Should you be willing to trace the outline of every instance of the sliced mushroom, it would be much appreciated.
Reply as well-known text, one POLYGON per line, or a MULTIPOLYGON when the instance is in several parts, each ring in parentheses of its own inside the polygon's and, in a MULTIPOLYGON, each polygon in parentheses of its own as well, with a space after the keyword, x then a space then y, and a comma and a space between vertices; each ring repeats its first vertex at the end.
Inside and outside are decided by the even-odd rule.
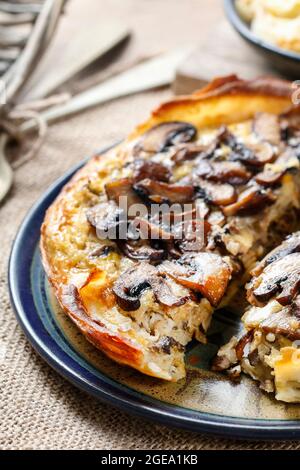
POLYGON ((165 249, 152 247, 148 240, 140 240, 136 241, 119 241, 118 245, 121 251, 129 258, 133 260, 140 261, 148 261, 154 264, 163 260, 166 256, 165 249))
POLYGON ((258 166, 259 167, 265 165, 265 164, 273 162, 276 155, 275 151, 273 146, 267 142, 260 142, 262 143, 254 144, 248 144, 248 148, 252 151, 253 158, 250 158, 243 160, 244 162, 254 166, 258 166))
POLYGON ((193 253, 182 256, 179 260, 171 262, 167 260, 159 266, 160 272, 168 275, 181 284, 190 289, 201 293, 213 306, 217 306, 224 295, 231 277, 232 272, 230 266, 217 254, 201 252, 202 253, 193 253))
POLYGON ((273 146, 267 142, 261 142, 256 144, 248 144, 247 147, 241 143, 237 144, 232 153, 230 157, 231 161, 239 161, 251 167, 262 167, 267 163, 271 163, 274 159, 276 155, 273 146))
POLYGON ((124 311, 133 311, 139 309, 140 305, 140 297, 145 290, 150 288, 150 278, 156 274, 156 271, 154 267, 147 263, 140 263, 139 265, 135 265, 124 272, 113 285, 113 290, 118 304, 124 311))
POLYGON ((151 161, 151 160, 138 159, 133 162, 133 179, 135 183, 142 180, 146 179, 159 180, 157 181, 169 182, 171 176, 171 172, 166 166, 161 163, 151 161))
POLYGON ((266 141, 273 145, 279 145, 281 138, 281 133, 279 117, 275 114, 263 113, 258 113, 255 117, 253 124, 254 131, 257 135, 262 141, 266 141))
POLYGON ((254 276, 258 276, 264 271, 265 267, 281 259, 290 254, 300 252, 300 232, 297 232, 285 238, 287 239, 277 247, 266 256, 263 260, 259 262, 257 266, 252 270, 251 275, 254 276))
POLYGON ((235 137, 231 134, 226 126, 222 126, 218 131, 214 139, 209 143, 205 145, 203 144, 190 144, 180 145, 176 146, 172 160, 178 163, 188 160, 192 160, 198 157, 202 159, 211 159, 221 144, 225 144, 230 147, 236 145, 236 141, 235 137))
POLYGON ((133 189, 133 180, 130 178, 123 178, 110 182, 105 185, 105 189, 108 199, 115 201, 120 206, 120 198, 122 197, 126 198, 127 206, 128 208, 135 204, 141 204, 141 200, 133 189))
POLYGON ((151 201, 157 203, 177 203, 181 204, 191 202, 194 197, 194 187, 191 185, 169 184, 162 182, 157 181, 150 179, 145 179, 135 184, 134 187, 135 190, 140 196, 145 197, 151 201))
MULTIPOLYGON (((256 182, 264 186, 275 186, 279 184, 286 173, 291 173, 299 171, 299 161, 294 149, 290 147, 286 147, 286 148, 275 161, 274 165, 267 166, 267 167, 262 173, 258 173, 255 177, 256 182)), ((300 150, 299 155, 300 157, 300 150)))
POLYGON ((234 203, 237 199, 237 194, 234 187, 228 184, 223 184, 213 183, 209 181, 204 180, 202 177, 197 180, 198 191, 201 198, 202 197, 209 202, 215 205, 220 206, 225 206, 234 203))
POLYGON ((197 168, 196 172, 199 176, 209 180, 217 182, 228 183, 232 185, 240 185, 245 184, 251 179, 252 175, 241 163, 237 162, 223 161, 217 162, 201 159, 197 168))
POLYGON ((280 184, 281 181, 285 173, 285 171, 276 172, 270 169, 269 169, 257 174, 255 178, 255 181, 259 184, 267 187, 272 186, 270 187, 280 184))
POLYGON ((114 284, 113 289, 118 304, 124 311, 133 311, 140 308, 140 297, 145 290, 151 288, 157 301, 166 306, 171 307, 183 305, 190 297, 188 291, 184 291, 184 296, 177 297, 169 284, 159 274, 156 268, 147 263, 143 262, 130 268, 123 273, 114 284))
POLYGON ((292 340, 300 340, 300 320, 298 315, 297 317, 297 305, 295 308, 294 303, 286 307, 277 312, 273 312, 272 315, 268 315, 259 325, 260 329, 267 334, 272 333, 276 335, 282 335, 292 340))
POLYGON ((176 282, 169 278, 166 278, 158 274, 151 280, 151 285, 155 297, 158 302, 167 307, 179 307, 183 305, 190 300, 195 300, 195 296, 193 294, 190 290, 178 285, 176 282))
POLYGON ((177 145, 174 150, 172 157, 172 161, 178 164, 186 161, 193 160, 199 157, 204 158, 208 158, 212 157, 217 147, 217 139, 208 145, 202 145, 193 143, 181 144, 177 145))
POLYGON ((144 153, 149 154, 153 154, 165 151, 170 146, 185 142, 190 142, 195 138, 197 131, 193 125, 189 123, 177 121, 171 122, 164 122, 153 127, 144 134, 134 148, 134 155, 140 155, 144 153))
POLYGON ((253 186, 242 192, 238 198, 237 202, 233 204, 223 208, 223 211, 226 216, 240 215, 241 216, 253 215, 259 212, 275 202, 276 198, 270 190, 266 190, 258 186, 253 186))
POLYGON ((140 234, 142 239, 147 240, 169 240, 173 238, 173 235, 170 230, 168 230, 161 225, 153 222, 153 221, 139 217, 136 217, 132 223, 137 231, 138 230, 140 234))
POLYGON ((265 164, 273 161, 276 155, 275 147, 266 141, 262 141, 255 144, 249 143, 246 145, 238 140, 235 136, 225 129, 220 135, 222 142, 229 146, 232 151, 229 157, 229 160, 234 161, 239 161, 243 163, 251 168, 264 166, 265 164))
POLYGON ((179 249, 181 253, 189 252, 202 251, 207 244, 207 236, 211 229, 211 225, 208 221, 201 219, 191 219, 193 220, 188 220, 175 224, 173 228, 173 232, 175 237, 175 244, 179 249))
MULTIPOLYGON (((119 238, 120 233, 119 233, 122 226, 126 227, 127 226, 126 220, 124 218, 124 212, 117 205, 114 201, 108 201, 96 205, 88 210, 86 214, 87 219, 90 224, 97 230, 97 234, 98 238, 103 239, 114 239, 119 238)), ((125 236, 126 234, 126 228, 125 229, 125 236)))
POLYGON ((287 255, 283 258, 279 259, 266 267, 260 276, 252 280, 251 286, 248 291, 248 298, 251 303, 258 306, 266 304, 271 298, 275 296, 275 298, 280 304, 285 306, 290 304, 299 293, 300 287, 300 253, 298 252, 287 255))

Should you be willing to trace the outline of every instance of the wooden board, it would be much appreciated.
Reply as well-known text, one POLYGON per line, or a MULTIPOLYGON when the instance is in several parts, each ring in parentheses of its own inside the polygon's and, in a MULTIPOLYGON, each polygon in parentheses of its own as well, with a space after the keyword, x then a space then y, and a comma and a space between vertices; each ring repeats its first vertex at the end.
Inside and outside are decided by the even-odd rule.
POLYGON ((192 92, 200 88, 214 77, 228 75, 235 73, 242 77, 248 79, 263 75, 269 74, 280 76, 263 57, 243 40, 232 28, 226 19, 216 26, 204 43, 197 48, 185 61, 178 69, 174 85, 174 92, 177 94, 183 94, 192 92))

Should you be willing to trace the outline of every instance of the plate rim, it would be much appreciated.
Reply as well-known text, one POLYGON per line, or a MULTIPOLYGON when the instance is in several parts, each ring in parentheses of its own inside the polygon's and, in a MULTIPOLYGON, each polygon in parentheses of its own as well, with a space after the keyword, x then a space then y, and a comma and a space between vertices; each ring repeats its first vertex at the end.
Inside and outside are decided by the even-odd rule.
MULTIPOLYGON (((273 420, 233 417, 198 411, 163 402, 151 397, 155 404, 147 403, 146 395, 141 394, 140 398, 130 396, 130 391, 115 390, 113 386, 102 379, 97 387, 68 364, 75 362, 54 340, 41 323, 39 330, 35 329, 30 322, 26 311, 29 307, 21 300, 19 285, 21 281, 20 257, 22 250, 24 239, 28 238, 28 232, 35 217, 43 216, 46 209, 63 187, 70 179, 89 159, 85 159, 71 168, 53 183, 38 199, 24 218, 18 230, 11 249, 8 267, 8 282, 10 298, 17 320, 30 343, 40 356, 58 373, 74 385, 82 390, 104 402, 135 416, 158 422, 163 425, 228 438, 255 440, 294 440, 300 438, 300 420, 273 420), (60 354, 51 350, 48 343, 53 342, 60 354), (46 332, 48 341, 43 338, 46 332)), ((101 155, 114 146, 112 145, 95 154, 101 155)), ((37 310, 32 297, 30 309, 37 310)), ((28 270, 30 282, 30 266, 26 266, 28 270)), ((40 226, 34 228, 39 234, 40 226)), ((77 363, 77 369, 84 369, 77 363)))
POLYGON ((224 4, 224 9, 227 17, 229 21, 234 28, 242 37, 253 45, 269 53, 274 55, 279 56, 283 59, 289 60, 295 63, 300 62, 300 53, 283 49, 264 40, 255 35, 241 18, 236 9, 235 2, 237 0, 223 0, 224 4))

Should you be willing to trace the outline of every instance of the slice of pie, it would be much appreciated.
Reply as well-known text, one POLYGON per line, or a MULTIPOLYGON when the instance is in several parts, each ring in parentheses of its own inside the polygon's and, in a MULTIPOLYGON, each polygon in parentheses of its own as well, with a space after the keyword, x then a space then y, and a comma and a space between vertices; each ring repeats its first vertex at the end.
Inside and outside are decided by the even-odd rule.
POLYGON ((225 346, 220 349, 214 363, 214 370, 226 370, 234 379, 243 371, 259 382, 261 388, 268 392, 275 392, 276 399, 288 402, 300 402, 300 257, 300 231, 288 236, 283 243, 268 254, 255 268, 252 272, 253 277, 247 287, 247 297, 251 306, 243 317, 245 332, 240 339, 234 338, 225 346))

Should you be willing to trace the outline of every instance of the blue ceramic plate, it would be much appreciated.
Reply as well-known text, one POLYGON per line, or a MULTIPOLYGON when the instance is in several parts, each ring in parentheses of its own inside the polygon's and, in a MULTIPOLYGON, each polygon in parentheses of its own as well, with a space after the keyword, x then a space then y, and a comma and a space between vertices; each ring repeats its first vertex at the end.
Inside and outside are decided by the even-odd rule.
POLYGON ((280 404, 259 390, 251 380, 245 377, 236 386, 223 376, 209 371, 209 362, 216 352, 219 345, 240 327, 238 318, 229 312, 218 312, 215 316, 209 335, 209 344, 204 346, 197 343, 190 346, 186 354, 187 378, 177 384, 171 384, 144 376, 131 369, 115 364, 87 342, 58 307, 49 287, 41 262, 39 247, 40 228, 46 210, 73 174, 82 165, 78 165, 55 183, 35 205, 25 219, 15 240, 11 255, 9 269, 9 283, 11 298, 19 323, 33 346, 42 357, 59 373, 78 387, 106 402, 136 415, 158 421, 165 424, 200 432, 237 438, 260 439, 294 439, 300 437, 300 406, 280 404))
POLYGON ((234 28, 244 40, 257 50, 271 65, 273 67, 277 69, 286 76, 292 77, 298 79, 299 77, 300 63, 300 54, 292 51, 286 50, 265 41, 256 36, 251 30, 249 26, 240 16, 235 6, 236 0, 224 0, 224 8, 228 19, 234 28))

